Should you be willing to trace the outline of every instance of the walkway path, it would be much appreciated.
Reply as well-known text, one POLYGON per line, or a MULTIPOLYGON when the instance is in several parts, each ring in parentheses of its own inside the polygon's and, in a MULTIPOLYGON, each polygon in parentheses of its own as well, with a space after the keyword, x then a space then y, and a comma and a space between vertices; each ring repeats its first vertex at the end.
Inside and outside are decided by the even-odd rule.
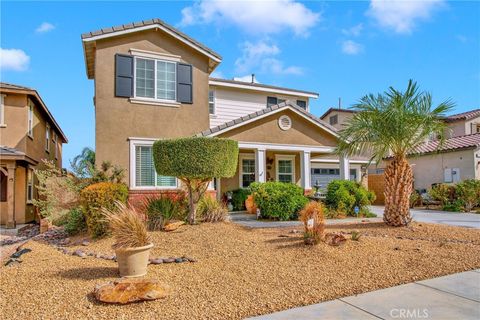
POLYGON ((432 279, 407 284, 362 294, 338 299, 309 306, 296 308, 267 315, 251 318, 256 320, 317 319, 441 319, 452 319, 475 320, 480 319, 480 269, 469 271, 432 279))

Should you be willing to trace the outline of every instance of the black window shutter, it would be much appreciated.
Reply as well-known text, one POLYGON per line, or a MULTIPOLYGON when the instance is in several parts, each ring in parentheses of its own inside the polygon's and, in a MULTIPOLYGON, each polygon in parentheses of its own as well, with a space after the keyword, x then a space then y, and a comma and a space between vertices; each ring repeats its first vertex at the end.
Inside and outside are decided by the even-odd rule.
POLYGON ((133 61, 133 56, 120 54, 115 54, 115 96, 120 97, 133 97, 134 72, 133 61))
POLYGON ((180 63, 177 63, 177 101, 181 103, 185 103, 192 104, 193 102, 193 80, 192 65, 180 63))

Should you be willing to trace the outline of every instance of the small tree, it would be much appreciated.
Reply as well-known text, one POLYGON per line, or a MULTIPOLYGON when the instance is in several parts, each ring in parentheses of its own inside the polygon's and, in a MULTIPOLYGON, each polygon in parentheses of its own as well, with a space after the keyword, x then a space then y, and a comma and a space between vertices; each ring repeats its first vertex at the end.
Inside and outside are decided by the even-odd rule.
POLYGON ((190 208, 189 209, 188 222, 192 225, 195 221, 196 207, 198 202, 207 189, 210 181, 214 178, 232 177, 236 172, 238 156, 238 143, 233 140, 216 138, 196 137, 185 138, 156 141, 153 146, 153 154, 156 171, 159 175, 174 176, 181 180, 185 185, 188 191, 190 208))

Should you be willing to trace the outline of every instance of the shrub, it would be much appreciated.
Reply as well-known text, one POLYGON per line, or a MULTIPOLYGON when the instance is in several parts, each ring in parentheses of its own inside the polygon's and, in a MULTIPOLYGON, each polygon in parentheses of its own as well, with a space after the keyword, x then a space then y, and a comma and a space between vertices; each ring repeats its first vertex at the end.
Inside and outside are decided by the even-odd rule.
POLYGON ((296 219, 299 212, 309 200, 304 196, 304 192, 302 188, 292 183, 272 182, 261 183, 255 182, 250 185, 250 189, 254 197, 254 201, 256 205, 260 210, 262 218, 285 220, 296 219))
POLYGON ((232 191, 232 200, 233 210, 236 211, 242 211, 246 209, 245 204, 247 197, 251 194, 251 190, 247 188, 247 189, 240 188, 232 191))
POLYGON ((361 237, 362 234, 360 232, 355 230, 356 231, 352 231, 351 234, 351 240, 354 241, 359 241, 361 237))
POLYGON ((197 212, 200 219, 204 222, 217 222, 224 221, 228 213, 228 209, 226 208, 225 204, 220 202, 212 197, 208 196, 204 196, 200 201, 198 205, 197 212))
POLYGON ((456 189, 455 193, 457 197, 457 199, 463 202, 465 211, 468 212, 472 211, 473 207, 480 206, 480 180, 471 179, 469 180, 465 180, 460 183, 456 185, 456 189))
POLYGON ((443 184, 438 184, 432 187, 428 192, 429 195, 435 200, 439 201, 442 206, 443 206, 452 200, 453 200, 454 187, 441 183, 443 184))
POLYGON ((194 223, 197 204, 207 189, 209 182, 214 178, 232 177, 236 173, 238 157, 238 142, 233 140, 227 139, 200 137, 195 137, 191 138, 169 139, 156 141, 153 146, 153 156, 156 170, 158 174, 162 175, 178 177, 186 186, 188 191, 190 206, 188 221, 192 224, 194 223))
POLYGON ((300 213, 300 219, 304 225, 304 238, 306 244, 317 244, 323 239, 325 227, 323 210, 323 206, 320 202, 312 201, 307 203, 300 213))
POLYGON ((421 198, 421 197, 418 191, 414 190, 411 194, 409 199, 410 207, 410 208, 414 208, 415 205, 417 205, 421 198))
POLYGON ((102 214, 115 239, 115 241, 111 248, 116 249, 120 249, 140 247, 145 246, 151 243, 150 235, 149 237, 146 226, 143 220, 133 207, 128 207, 122 202, 116 200, 111 209, 106 208, 102 208, 102 214))
POLYGON ((81 207, 77 207, 72 209, 65 215, 65 219, 64 228, 65 230, 69 235, 73 235, 86 231, 87 227, 84 213, 81 207))
POLYGON ((456 212, 460 212, 463 210, 464 206, 464 202, 462 200, 456 199, 458 200, 450 201, 449 201, 442 206, 442 210, 445 211, 456 212))
POLYGON ((95 237, 100 237, 106 234, 107 230, 107 224, 101 212, 102 207, 108 210, 112 210, 116 208, 115 201, 118 201, 122 203, 126 203, 128 195, 128 190, 126 185, 122 184, 106 182, 102 182, 93 184, 85 188, 81 191, 81 198, 85 211, 85 216, 89 234, 95 237))
POLYGON ((182 219, 186 210, 185 206, 180 199, 174 199, 166 195, 162 195, 159 197, 155 197, 147 198, 144 205, 146 216, 147 214, 147 225, 150 230, 163 230, 165 225, 171 220, 176 218, 178 219, 182 219))
POLYGON ((337 211, 341 215, 355 215, 354 207, 358 207, 360 213, 368 211, 366 207, 372 203, 375 199, 375 194, 356 182, 347 180, 333 180, 327 185, 326 204, 329 209, 337 211))

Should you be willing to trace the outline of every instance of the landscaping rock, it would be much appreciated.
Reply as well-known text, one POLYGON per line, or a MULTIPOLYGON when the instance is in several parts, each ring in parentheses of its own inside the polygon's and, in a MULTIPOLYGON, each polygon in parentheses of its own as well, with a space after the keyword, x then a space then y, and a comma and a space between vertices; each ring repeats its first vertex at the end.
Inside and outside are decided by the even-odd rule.
POLYGON ((177 263, 179 263, 183 262, 183 259, 181 258, 176 258, 175 261, 177 263))
POLYGON ((162 264, 164 263, 163 259, 154 259, 149 262, 152 264, 162 264))
POLYGON ((163 259, 163 262, 166 263, 171 263, 175 262, 175 258, 166 258, 168 259, 163 259))
POLYGON ((85 240, 84 241, 83 240, 81 244, 83 245, 81 246, 87 246, 91 243, 89 241, 85 240))
POLYGON ((168 232, 173 231, 177 229, 181 226, 185 224, 185 222, 183 221, 175 221, 177 222, 172 222, 166 225, 165 224, 164 231, 168 232))
POLYGON ((83 258, 86 258, 87 256, 82 250, 78 249, 79 250, 75 250, 73 253, 73 255, 83 258))
POLYGON ((154 300, 166 297, 169 294, 170 290, 169 286, 161 284, 157 280, 139 279, 121 279, 101 285, 97 285, 94 290, 94 295, 97 300, 107 303, 125 304, 134 302, 154 300))
POLYGON ((346 241, 346 239, 344 235, 335 233, 327 233, 325 237, 325 242, 330 245, 333 246, 339 246, 345 243, 346 241))

